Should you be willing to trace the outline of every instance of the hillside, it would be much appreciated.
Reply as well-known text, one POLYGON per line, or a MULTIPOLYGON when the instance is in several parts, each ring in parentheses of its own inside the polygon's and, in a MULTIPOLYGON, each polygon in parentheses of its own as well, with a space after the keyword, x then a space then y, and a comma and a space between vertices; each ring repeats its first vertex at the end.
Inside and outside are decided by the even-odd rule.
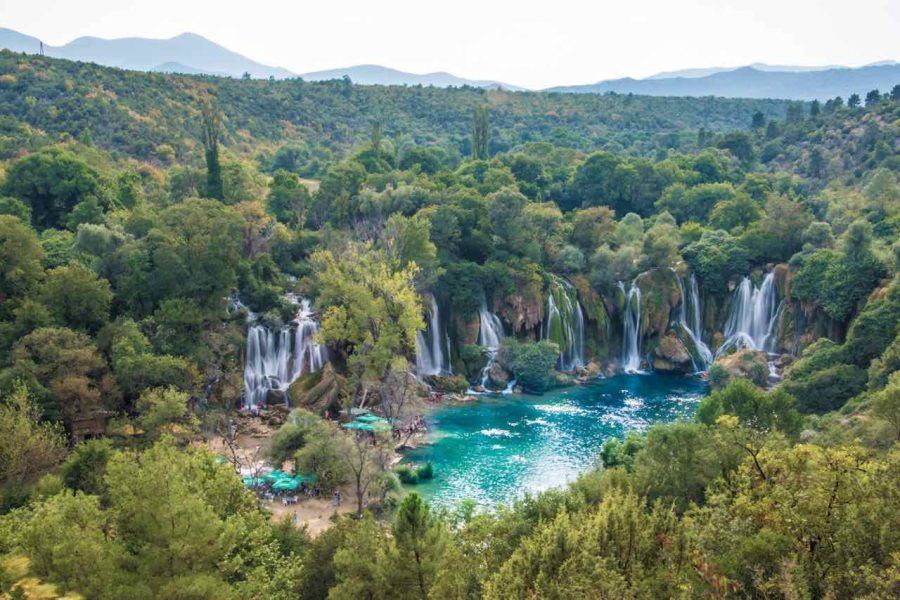
POLYGON ((139 158, 157 160, 174 149, 175 157, 198 159, 199 113, 203 100, 213 97, 224 117, 224 141, 234 152, 245 152, 253 145, 298 140, 326 145, 339 153, 368 139, 374 121, 382 123, 386 136, 409 136, 418 144, 437 144, 468 155, 473 109, 486 103, 490 107, 491 153, 502 151, 528 141, 550 141, 557 145, 583 150, 606 149, 651 156, 667 148, 693 148, 699 128, 720 131, 748 128, 753 114, 760 110, 767 119, 782 118, 789 102, 777 100, 657 98, 653 97, 490 91, 478 89, 351 85, 341 80, 324 82, 245 80, 125 71, 91 64, 0 51, 0 113, 47 134, 89 135, 100 146, 139 158))
POLYGON ((808 71, 772 71, 751 66, 730 70, 689 72, 685 75, 656 77, 640 80, 628 78, 605 81, 589 85, 555 87, 552 91, 579 93, 604 93, 609 92, 643 94, 657 96, 687 96, 698 97, 711 96, 757 98, 785 98, 799 100, 825 99, 857 93, 862 95, 873 89, 888 91, 900 81, 900 64, 883 64, 856 68, 836 68, 808 71))

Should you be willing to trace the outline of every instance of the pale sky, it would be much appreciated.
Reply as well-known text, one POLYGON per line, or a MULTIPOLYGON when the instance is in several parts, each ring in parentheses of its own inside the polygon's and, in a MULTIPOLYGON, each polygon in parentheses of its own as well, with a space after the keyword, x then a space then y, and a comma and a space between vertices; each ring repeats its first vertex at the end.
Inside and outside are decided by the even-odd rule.
POLYGON ((237 2, 225 0, 0 0, 0 25, 41 38, 46 44, 61 45, 83 35, 111 38, 132 36, 165 38, 190 30, 259 62, 284 67, 298 73, 369 63, 417 73, 443 70, 467 78, 490 79, 536 88, 565 84, 589 83, 622 76, 645 77, 661 71, 695 67, 735 66, 757 62, 806 65, 839 64, 854 66, 887 59, 900 60, 900 0, 524 0, 298 0, 292 1, 258 0, 237 2))

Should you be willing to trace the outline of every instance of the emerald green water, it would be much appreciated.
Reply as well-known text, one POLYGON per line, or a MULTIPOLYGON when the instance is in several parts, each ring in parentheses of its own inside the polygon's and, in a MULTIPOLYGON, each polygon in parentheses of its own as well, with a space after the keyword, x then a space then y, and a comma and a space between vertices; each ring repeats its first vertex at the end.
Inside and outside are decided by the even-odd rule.
POLYGON ((622 436, 627 430, 642 430, 657 422, 667 422, 691 416, 699 399, 706 393, 707 385, 698 378, 651 375, 621 375, 585 385, 556 390, 541 396, 519 395, 485 396, 472 403, 442 407, 430 415, 429 444, 407 452, 404 459, 418 465, 431 460, 436 476, 431 482, 408 486, 436 505, 452 506, 466 497, 485 507, 509 503, 527 492, 535 492, 566 484, 595 464, 602 442, 612 436, 622 436))

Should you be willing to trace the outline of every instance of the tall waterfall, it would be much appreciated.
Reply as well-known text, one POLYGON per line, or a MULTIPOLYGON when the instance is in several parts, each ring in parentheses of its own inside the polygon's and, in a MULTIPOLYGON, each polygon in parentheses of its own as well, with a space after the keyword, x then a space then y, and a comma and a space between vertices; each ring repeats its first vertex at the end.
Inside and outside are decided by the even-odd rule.
POLYGON ((635 373, 640 372, 641 356, 640 352, 641 324, 641 293, 635 279, 626 295, 624 285, 619 281, 619 286, 626 298, 623 320, 623 338, 622 369, 628 373, 635 373))
POLYGON ((713 360, 712 354, 709 348, 702 340, 702 329, 699 293, 696 277, 692 274, 689 281, 690 289, 690 295, 686 295, 684 283, 680 276, 678 279, 682 300, 679 311, 679 323, 692 342, 695 350, 691 352, 695 370, 701 371, 707 369, 713 360), (690 304, 690 310, 687 309, 690 304))
POLYGON ((488 311, 486 302, 483 302, 479 311, 480 323, 478 338, 478 344, 486 350, 488 360, 482 372, 482 379, 481 384, 486 389, 489 382, 489 376, 490 370, 495 361, 504 333, 502 324, 498 316, 488 311))
POLYGON ((260 324, 251 325, 248 330, 244 377, 245 392, 243 403, 245 408, 252 409, 266 404, 267 395, 270 390, 286 391, 290 384, 300 376, 321 369, 327 357, 325 346, 315 342, 315 335, 318 330, 318 324, 312 317, 309 301, 302 299, 295 318, 291 323, 274 330, 260 324))
POLYGON ((728 317, 724 329, 725 341, 716 353, 720 355, 729 349, 744 347, 770 352, 774 350, 775 338, 774 332, 779 311, 774 275, 771 271, 765 276, 760 287, 755 287, 749 278, 745 276, 734 293, 728 317))
POLYGON ((416 342, 416 365, 417 373, 421 376, 448 374, 452 374, 452 368, 450 364, 450 341, 447 333, 442 331, 438 304, 432 295, 428 323, 426 329, 417 333, 416 342))
POLYGON ((554 278, 548 291, 547 310, 547 316, 542 326, 542 339, 553 341, 559 345, 560 353, 557 365, 560 370, 571 371, 584 366, 584 320, 582 308, 578 299, 577 290, 569 283, 561 279, 554 278))

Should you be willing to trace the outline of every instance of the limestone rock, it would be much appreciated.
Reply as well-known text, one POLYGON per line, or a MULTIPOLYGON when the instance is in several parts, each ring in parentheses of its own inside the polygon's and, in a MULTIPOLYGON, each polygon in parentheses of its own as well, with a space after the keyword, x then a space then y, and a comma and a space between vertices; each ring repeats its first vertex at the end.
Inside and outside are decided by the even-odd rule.
POLYGON ((490 387, 494 389, 501 389, 505 388, 509 381, 510 375, 498 362, 494 362, 488 372, 488 382, 490 387))
POLYGON ((688 349, 682 341, 671 330, 669 334, 662 338, 659 343, 653 351, 652 363, 654 370, 668 372, 681 372, 688 373, 693 371, 693 364, 691 355, 688 349))
POLYGON ((298 378, 289 388, 288 395, 294 406, 301 406, 321 414, 338 411, 341 407, 341 398, 345 389, 345 379, 336 372, 330 362, 324 365, 319 371, 298 378))
POLYGON ((743 349, 736 352, 717 358, 711 370, 711 376, 715 385, 723 385, 732 378, 737 377, 748 379, 757 385, 763 387, 768 383, 769 374, 768 357, 765 352, 751 349, 743 349), (713 375, 714 371, 720 375, 713 375))

